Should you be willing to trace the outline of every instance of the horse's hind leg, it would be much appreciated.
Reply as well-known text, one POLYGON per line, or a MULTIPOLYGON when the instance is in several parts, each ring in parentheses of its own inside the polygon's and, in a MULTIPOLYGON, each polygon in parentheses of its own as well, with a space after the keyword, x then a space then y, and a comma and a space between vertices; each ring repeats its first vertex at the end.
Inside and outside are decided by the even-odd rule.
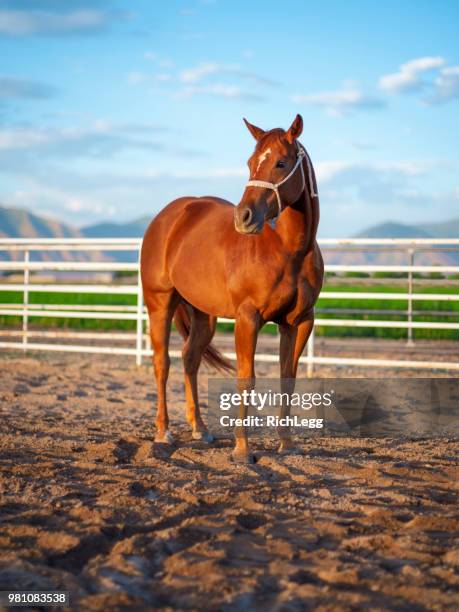
POLYGON ((213 439, 202 419, 200 412, 198 394, 198 372, 203 353, 211 341, 215 331, 216 319, 201 311, 195 308, 189 306, 187 307, 191 313, 191 322, 189 335, 185 343, 183 350, 183 357, 185 376, 185 382, 187 409, 186 415, 188 421, 192 428, 192 434, 194 439, 211 442, 213 439))
POLYGON ((166 292, 157 292, 146 295, 145 299, 149 314, 150 330, 153 352, 153 363, 157 386, 157 409, 155 442, 170 443, 174 440, 168 428, 169 424, 167 407, 166 388, 170 364, 169 349, 169 341, 172 318, 179 299, 178 295, 174 290, 166 292))

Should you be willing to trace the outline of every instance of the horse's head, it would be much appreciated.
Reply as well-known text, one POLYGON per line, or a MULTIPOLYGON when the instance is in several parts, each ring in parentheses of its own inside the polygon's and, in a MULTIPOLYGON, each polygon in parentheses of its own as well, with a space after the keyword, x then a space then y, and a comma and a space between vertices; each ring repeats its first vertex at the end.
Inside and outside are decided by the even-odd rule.
POLYGON ((302 163, 306 153, 297 140, 302 133, 303 121, 301 116, 297 115, 287 132, 280 128, 267 131, 253 125, 244 119, 246 126, 257 142, 254 153, 248 160, 250 178, 240 202, 235 209, 235 227, 238 232, 245 234, 257 234, 261 232, 265 222, 278 216, 284 208, 293 204, 299 199, 305 187, 305 181, 302 163))

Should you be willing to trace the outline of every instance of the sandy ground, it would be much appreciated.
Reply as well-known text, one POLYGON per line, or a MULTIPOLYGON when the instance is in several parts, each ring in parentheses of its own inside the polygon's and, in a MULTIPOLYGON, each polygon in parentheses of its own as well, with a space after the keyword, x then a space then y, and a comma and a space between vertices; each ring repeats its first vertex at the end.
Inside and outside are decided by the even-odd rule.
MULTIPOLYGON (((153 409, 155 393, 150 365, 136 368, 131 359, 65 355, 40 355, 25 357, 10 353, 0 357, 0 458, 1 462, 0 537, 0 589, 69 590, 74 610, 166 610, 170 609, 217 610, 457 610, 459 606, 459 522, 457 516, 457 440, 312 438, 302 443, 299 455, 278 456, 276 440, 254 439, 257 463, 248 467, 230 463, 231 439, 221 439, 209 447, 193 441, 184 421, 184 400, 181 366, 175 362, 170 379, 170 411, 177 440, 175 446, 153 445, 153 409)), ((337 375, 331 367, 315 370, 320 377, 337 375)), ((270 365, 258 369, 262 377, 275 372, 270 365)), ((203 393, 206 389, 206 375, 200 381, 203 393)), ((370 373, 387 376, 387 371, 370 373)))

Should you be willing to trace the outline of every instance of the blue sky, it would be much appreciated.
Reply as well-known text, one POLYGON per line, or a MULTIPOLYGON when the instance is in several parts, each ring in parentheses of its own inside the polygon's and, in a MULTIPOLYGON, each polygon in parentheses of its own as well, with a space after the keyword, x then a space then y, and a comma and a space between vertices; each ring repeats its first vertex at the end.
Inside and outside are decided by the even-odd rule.
POLYGON ((455 1, 306 1, 172 0, 167 3, 143 0, 0 0, 0 202, 57 217, 81 226, 108 219, 121 222, 159 211, 169 200, 182 195, 215 195, 239 202, 247 176, 246 162, 255 144, 242 122, 243 115, 261 128, 288 127, 298 111, 304 117, 303 141, 317 171, 322 214, 320 236, 348 236, 367 226, 387 219, 410 223, 444 220, 459 214, 459 36, 459 3, 455 1))

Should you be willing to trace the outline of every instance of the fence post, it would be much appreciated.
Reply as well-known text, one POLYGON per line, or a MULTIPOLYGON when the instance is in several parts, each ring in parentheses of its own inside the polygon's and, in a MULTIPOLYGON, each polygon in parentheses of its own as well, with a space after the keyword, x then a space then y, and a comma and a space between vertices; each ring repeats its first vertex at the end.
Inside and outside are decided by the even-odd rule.
POLYGON ((138 267, 137 290, 137 309, 136 332, 136 365, 140 366, 142 363, 142 355, 143 333, 143 295, 141 278, 140 265, 140 250, 139 248, 138 267))
POLYGON ((28 341, 28 316, 29 294, 29 287, 30 269, 29 271, 30 254, 29 250, 25 250, 24 253, 24 281, 23 304, 23 311, 22 333, 22 337, 23 349, 26 350, 28 341))
MULTIPOLYGON (((412 299, 413 287, 413 273, 411 269, 410 269, 408 273, 408 301, 407 320, 409 325, 408 329, 407 338, 407 346, 414 346, 413 335, 413 329, 411 326, 413 319, 413 303, 412 299)), ((414 249, 408 249, 409 261, 410 268, 414 267, 413 266, 414 262, 414 249)))
POLYGON ((307 367, 307 377, 312 379, 314 365, 312 361, 314 354, 314 345, 315 331, 315 327, 313 327, 307 343, 307 356, 308 360, 307 367))

